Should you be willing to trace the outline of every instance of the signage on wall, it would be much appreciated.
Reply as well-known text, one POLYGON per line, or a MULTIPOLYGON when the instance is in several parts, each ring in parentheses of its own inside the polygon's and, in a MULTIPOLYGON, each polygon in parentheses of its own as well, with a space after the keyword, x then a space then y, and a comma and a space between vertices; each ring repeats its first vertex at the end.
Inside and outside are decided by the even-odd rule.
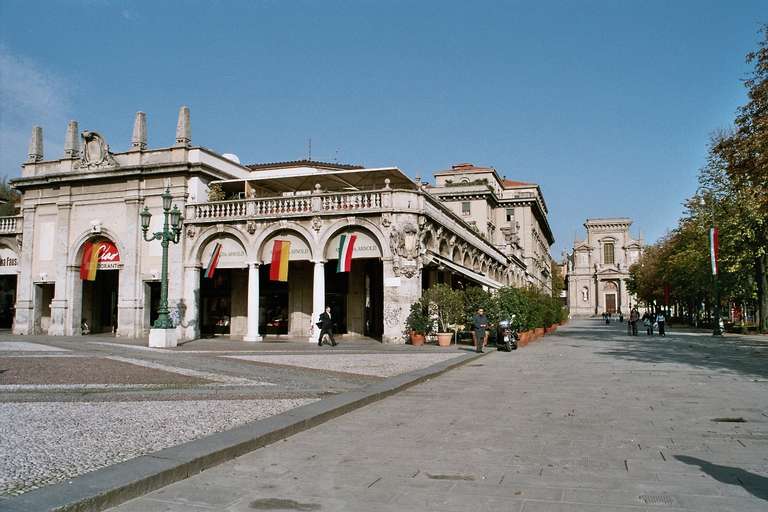
POLYGON ((17 274, 18 270, 18 257, 16 253, 12 250, 8 248, 4 247, 0 247, 0 275, 17 274))
POLYGON ((228 237, 222 237, 210 241, 203 252, 201 260, 204 265, 211 261, 214 249, 219 245, 220 249, 216 265, 216 269, 239 268, 247 268, 246 256, 246 252, 240 243, 233 239, 228 237))
MULTIPOLYGON (((380 258, 382 255, 378 244, 371 236, 364 232, 358 231, 351 233, 347 233, 347 235, 352 234, 356 236, 356 241, 353 248, 352 259, 365 258, 380 258)), ((333 237, 327 245, 325 255, 326 259, 331 260, 336 260, 339 256, 339 248, 343 232, 333 237)))
POLYGON ((98 261, 97 268, 100 270, 120 269, 120 257, 118 249, 112 241, 103 241, 99 243, 98 261))
POLYGON ((311 260, 311 250, 303 238, 290 233, 279 233, 269 240, 263 245, 260 257, 264 263, 268 263, 272 261, 273 250, 275 241, 286 241, 290 243, 289 261, 306 261, 311 260))

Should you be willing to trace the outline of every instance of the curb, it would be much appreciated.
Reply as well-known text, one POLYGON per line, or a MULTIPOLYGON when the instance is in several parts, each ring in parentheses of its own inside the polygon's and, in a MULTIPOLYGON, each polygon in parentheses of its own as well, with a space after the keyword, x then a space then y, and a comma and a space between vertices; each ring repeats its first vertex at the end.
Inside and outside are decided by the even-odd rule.
POLYGON ((191 476, 224 462, 321 424, 332 419, 380 400, 486 355, 490 352, 484 354, 470 353, 417 370, 392 377, 357 390, 346 392, 226 431, 217 433, 91 472, 67 481, 37 489, 13 498, 0 499, 0 511, 9 512, 49 511, 62 512, 94 512, 104 510, 191 476))

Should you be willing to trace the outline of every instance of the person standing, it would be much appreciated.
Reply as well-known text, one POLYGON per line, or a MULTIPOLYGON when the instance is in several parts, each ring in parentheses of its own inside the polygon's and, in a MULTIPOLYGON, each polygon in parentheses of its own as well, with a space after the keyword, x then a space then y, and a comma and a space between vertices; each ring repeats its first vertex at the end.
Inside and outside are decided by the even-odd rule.
POLYGON ((635 308, 633 308, 630 314, 629 322, 631 327, 631 334, 637 337, 638 331, 637 323, 640 319, 639 311, 635 308))
POLYGON ((483 308, 479 308, 476 314, 473 318, 472 324, 473 328, 473 335, 475 339, 476 352, 481 353, 483 352, 483 347, 485 347, 487 343, 488 331, 487 332, 488 325, 488 321, 483 308))
POLYGON ((646 311, 643 316, 643 322, 646 329, 647 336, 653 336, 653 330, 654 318, 653 314, 646 311))
POLYGON ((659 336, 665 336, 665 316, 662 310, 659 310, 656 316, 656 322, 659 336))
POLYGON ((320 315, 318 324, 316 325, 320 328, 320 332, 318 342, 318 347, 323 345, 324 336, 327 335, 331 342, 332 346, 336 346, 338 344, 335 341, 333 334, 333 323, 331 315, 331 307, 326 305, 325 311, 320 315))

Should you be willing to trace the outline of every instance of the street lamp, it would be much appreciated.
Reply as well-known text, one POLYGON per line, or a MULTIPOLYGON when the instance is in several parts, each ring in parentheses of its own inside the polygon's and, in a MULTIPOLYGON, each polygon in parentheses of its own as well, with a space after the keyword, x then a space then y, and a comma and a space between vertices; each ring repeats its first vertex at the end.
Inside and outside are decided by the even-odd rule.
POLYGON ((163 230, 152 234, 148 235, 151 218, 151 214, 147 206, 140 213, 141 224, 144 240, 148 242, 155 240, 161 240, 162 252, 161 290, 160 303, 158 309, 158 317, 150 332, 149 346, 154 347, 171 347, 176 346, 176 340, 174 327, 169 316, 168 301, 168 247, 171 242, 175 244, 179 243, 183 219, 180 211, 175 204, 171 207, 173 197, 167 185, 165 192, 161 195, 164 218, 163 230))
POLYGON ((714 299, 714 314, 715 320, 713 328, 713 336, 720 336, 723 334, 720 326, 720 310, 719 269, 717 268, 716 253, 716 242, 717 232, 715 214, 715 210, 714 191, 708 187, 702 186, 697 190, 697 195, 700 195, 699 203, 702 207, 706 207, 706 201, 703 194, 699 194, 704 190, 709 196, 711 201, 712 219, 712 227, 710 233, 710 255, 712 262, 712 267, 714 299))

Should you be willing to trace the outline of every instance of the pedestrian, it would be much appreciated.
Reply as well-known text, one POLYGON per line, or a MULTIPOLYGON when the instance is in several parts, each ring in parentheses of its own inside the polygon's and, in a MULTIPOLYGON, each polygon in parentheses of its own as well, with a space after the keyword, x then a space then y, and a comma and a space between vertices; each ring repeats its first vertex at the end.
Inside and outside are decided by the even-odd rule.
POLYGON ((606 312, 606 313, 603 314, 605 322, 606 325, 610 324, 610 314, 606 312))
POLYGON ((665 316, 662 310, 659 310, 656 316, 656 323, 658 327, 658 334, 661 336, 665 336, 665 316))
POLYGON ((479 308, 472 321, 473 331, 473 336, 475 339, 476 353, 482 353, 484 348, 487 344, 488 333, 487 329, 489 324, 483 308, 479 308))
POLYGON ((620 323, 622 323, 624 322, 624 318, 623 311, 619 312, 619 319, 620 323))
POLYGON ((637 324, 640 319, 640 314, 637 308, 633 308, 630 314, 629 322, 631 326, 631 333, 633 336, 637 336, 638 330, 637 324))
POLYGON ((337 345, 333 335, 333 323, 331 315, 331 307, 326 305, 325 311, 320 314, 319 320, 316 325, 320 328, 320 332, 318 342, 318 346, 322 346, 324 342, 324 336, 327 335, 333 347, 337 345))
POLYGON ((647 337, 648 336, 653 336, 653 324, 654 322, 653 315, 649 313, 646 311, 643 316, 643 323, 646 328, 647 337))

